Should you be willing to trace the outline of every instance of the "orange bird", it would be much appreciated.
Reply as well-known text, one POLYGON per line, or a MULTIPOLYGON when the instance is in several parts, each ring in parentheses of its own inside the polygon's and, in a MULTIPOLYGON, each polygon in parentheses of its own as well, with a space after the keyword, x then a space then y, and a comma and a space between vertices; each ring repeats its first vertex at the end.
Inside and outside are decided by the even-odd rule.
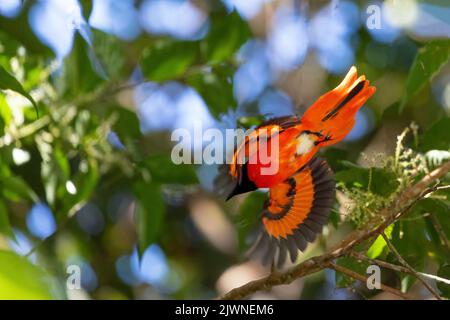
POLYGON ((320 148, 338 143, 351 131, 355 122, 355 114, 376 90, 363 75, 358 77, 357 69, 353 66, 349 71, 343 81, 334 89, 321 96, 305 113, 303 117, 289 116, 271 119, 261 125, 245 137, 243 141, 235 150, 231 164, 224 167, 226 171, 225 175, 232 184, 226 183, 220 177, 216 186, 223 191, 230 191, 227 200, 235 195, 255 190, 259 188, 269 188, 269 198, 266 202, 262 214, 261 232, 251 252, 256 253, 263 253, 263 263, 271 263, 277 257, 279 267, 284 263, 288 252, 292 261, 296 261, 298 250, 304 251, 308 242, 313 242, 326 223, 335 197, 335 186, 334 175, 325 160, 313 157, 320 148))

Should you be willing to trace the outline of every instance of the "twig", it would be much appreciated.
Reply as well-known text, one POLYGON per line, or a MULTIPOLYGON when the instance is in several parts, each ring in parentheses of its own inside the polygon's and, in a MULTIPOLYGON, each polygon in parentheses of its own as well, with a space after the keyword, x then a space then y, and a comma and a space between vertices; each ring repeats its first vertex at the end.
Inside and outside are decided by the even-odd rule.
MULTIPOLYGON (((330 263, 329 262, 328 267, 336 271, 344 274, 365 284, 366 284, 368 278, 358 273, 334 263, 330 263)), ((404 293, 399 290, 380 283, 380 286, 381 290, 391 293, 400 297, 406 300, 414 299, 414 298, 404 293)))
POLYGON ((403 215, 422 198, 435 191, 435 188, 429 188, 427 187, 450 171, 450 160, 427 175, 414 185, 406 189, 386 208, 380 210, 373 220, 368 223, 363 229, 353 231, 336 247, 331 249, 319 256, 314 257, 303 262, 284 272, 267 276, 258 280, 252 281, 244 285, 234 289, 219 298, 224 299, 241 299, 260 290, 266 290, 277 285, 288 284, 297 279, 316 272, 326 268, 326 264, 331 262, 335 259, 350 253, 353 248, 364 241, 380 234, 384 229, 403 215))
POLYGON ((440 239, 442 245, 449 251, 450 251, 450 243, 446 236, 440 223, 437 219, 435 215, 432 213, 430 213, 429 216, 432 223, 440 239))
MULTIPOLYGON (((350 255, 355 258, 359 260, 363 260, 375 265, 396 271, 409 274, 412 274, 410 270, 408 268, 390 263, 377 259, 371 259, 361 252, 351 252, 350 255)), ((429 274, 421 272, 416 272, 423 277, 431 279, 450 285, 450 280, 444 278, 429 274)))
POLYGON ((69 209, 66 216, 63 221, 59 224, 55 231, 47 237, 43 239, 42 239, 38 242, 23 256, 28 257, 29 257, 34 253, 42 246, 48 242, 48 241, 56 236, 58 232, 62 230, 82 207, 86 204, 86 201, 80 201, 73 206, 69 209))
POLYGON ((441 300, 443 300, 442 299, 436 291, 423 279, 421 275, 419 275, 417 271, 410 266, 409 264, 399 253, 385 234, 386 233, 382 232, 381 235, 387 244, 387 245, 392 253, 396 256, 397 260, 413 274, 428 290, 436 299, 441 300))
POLYGON ((368 257, 363 253, 359 252, 351 252, 350 255, 356 259, 359 260, 363 260, 375 265, 386 268, 396 271, 410 274, 410 270, 403 266, 400 266, 396 265, 380 260, 376 259, 372 259, 368 257))

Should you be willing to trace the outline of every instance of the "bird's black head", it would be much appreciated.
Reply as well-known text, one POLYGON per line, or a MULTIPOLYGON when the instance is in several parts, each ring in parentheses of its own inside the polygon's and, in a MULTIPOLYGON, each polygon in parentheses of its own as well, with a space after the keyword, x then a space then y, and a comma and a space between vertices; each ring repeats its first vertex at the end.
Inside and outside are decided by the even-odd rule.
POLYGON ((246 170, 245 171, 246 167, 245 165, 242 172, 242 177, 241 181, 237 183, 233 190, 231 192, 227 197, 226 200, 230 199, 234 196, 240 194, 252 191, 253 191, 259 188, 248 178, 246 170))

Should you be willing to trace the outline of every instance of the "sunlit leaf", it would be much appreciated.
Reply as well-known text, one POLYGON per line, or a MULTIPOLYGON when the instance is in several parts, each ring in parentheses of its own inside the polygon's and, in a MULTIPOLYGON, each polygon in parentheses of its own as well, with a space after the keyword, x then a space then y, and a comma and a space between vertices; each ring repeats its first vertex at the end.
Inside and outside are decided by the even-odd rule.
MULTIPOLYGON (((387 243, 381 235, 379 235, 369 249, 368 249, 366 254, 369 258, 374 259, 378 257, 382 254, 384 249, 387 247, 387 243)), ((384 232, 388 238, 389 240, 391 236, 393 228, 393 224, 392 224, 386 228, 384 232)))
POLYGON ((54 281, 45 271, 34 265, 27 259, 19 256, 12 252, 8 251, 0 251, 0 299, 31 299, 35 300, 48 299, 54 299, 58 297, 58 293, 56 289, 54 281))
POLYGON ((38 112, 38 107, 36 103, 29 93, 25 91, 20 82, 13 76, 9 73, 1 66, 0 67, 0 90, 4 90, 8 89, 16 92, 22 95, 28 99, 32 104, 37 112, 38 112))
POLYGON ((2 95, 0 95, 0 136, 4 134, 4 128, 8 126, 9 126, 12 117, 12 113, 6 101, 6 98, 2 95))

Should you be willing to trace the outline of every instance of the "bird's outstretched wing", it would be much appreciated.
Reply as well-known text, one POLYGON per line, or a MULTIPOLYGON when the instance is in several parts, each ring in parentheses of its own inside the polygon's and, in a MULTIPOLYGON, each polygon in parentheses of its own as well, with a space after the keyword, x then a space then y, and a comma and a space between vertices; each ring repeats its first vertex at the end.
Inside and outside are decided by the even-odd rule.
POLYGON ((270 263, 276 259, 279 267, 284 265, 288 251, 292 262, 296 261, 298 250, 304 251, 308 242, 313 242, 328 220, 329 215, 335 199, 335 181, 333 173, 324 159, 314 158, 308 164, 292 177, 281 183, 269 189, 270 196, 264 207, 262 214, 261 232, 254 245, 250 250, 251 255, 261 256, 264 264, 270 263))

